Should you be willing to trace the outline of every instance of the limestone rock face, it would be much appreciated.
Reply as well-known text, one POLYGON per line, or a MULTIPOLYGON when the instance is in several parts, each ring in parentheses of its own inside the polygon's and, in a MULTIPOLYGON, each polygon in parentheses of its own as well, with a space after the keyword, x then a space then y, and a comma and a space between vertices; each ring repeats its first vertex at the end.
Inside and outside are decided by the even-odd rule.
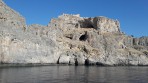
POLYGON ((71 29, 80 28, 91 28, 95 29, 101 33, 110 33, 108 32, 115 33, 120 33, 120 25, 119 21, 107 18, 108 17, 100 17, 88 18, 84 18, 80 17, 80 15, 79 14, 75 15, 64 14, 60 16, 56 19, 52 19, 49 25, 49 27, 56 27, 63 28, 63 30, 71 29))
POLYGON ((16 12, 10 8, 1 1, 0 2, 0 62, 3 63, 56 63, 58 59, 59 55, 57 51, 58 51, 58 47, 57 49, 54 33, 55 34, 54 30, 51 31, 50 29, 45 26, 37 25, 35 25, 27 26, 23 17, 21 16, 16 12))
POLYGON ((27 26, 23 17, 21 16, 16 12, 10 8, 0 0, 0 62, 3 63, 42 63, 40 64, 47 63, 61 64, 82 65, 101 65, 99 66, 106 65, 148 65, 148 37, 134 38, 121 33, 120 29, 120 25, 119 21, 100 16, 101 17, 90 17, 92 18, 84 17, 80 17, 80 15, 79 14, 75 15, 64 14, 60 16, 57 18, 51 19, 50 23, 46 26, 35 24, 28 26, 27 26))
POLYGON ((0 23, 3 24, 10 26, 14 26, 16 28, 21 28, 25 29, 26 28, 25 19, 18 13, 12 9, 10 8, 1 0, 0 3, 0 23))
POLYGON ((95 17, 93 20, 94 27, 102 32, 103 33, 110 32, 114 33, 112 32, 120 32, 120 24, 118 20, 115 20, 104 17, 95 17))

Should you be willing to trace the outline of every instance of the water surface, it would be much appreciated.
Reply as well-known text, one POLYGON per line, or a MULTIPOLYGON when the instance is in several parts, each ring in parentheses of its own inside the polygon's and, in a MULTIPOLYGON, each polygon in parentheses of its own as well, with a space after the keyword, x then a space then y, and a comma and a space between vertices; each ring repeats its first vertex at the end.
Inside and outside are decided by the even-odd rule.
POLYGON ((88 66, 90 67, 82 66, 42 66, 38 67, 0 67, 0 83, 148 83, 148 67, 106 67, 88 66))

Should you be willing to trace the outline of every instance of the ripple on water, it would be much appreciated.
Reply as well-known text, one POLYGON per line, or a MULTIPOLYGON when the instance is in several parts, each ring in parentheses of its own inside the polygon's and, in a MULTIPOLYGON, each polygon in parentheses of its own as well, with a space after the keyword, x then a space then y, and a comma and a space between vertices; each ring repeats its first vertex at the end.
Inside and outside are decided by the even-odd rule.
POLYGON ((148 81, 148 67, 106 67, 88 66, 90 67, 82 66, 42 66, 38 67, 14 67, 4 68, 0 68, 0 83, 147 83, 148 81))

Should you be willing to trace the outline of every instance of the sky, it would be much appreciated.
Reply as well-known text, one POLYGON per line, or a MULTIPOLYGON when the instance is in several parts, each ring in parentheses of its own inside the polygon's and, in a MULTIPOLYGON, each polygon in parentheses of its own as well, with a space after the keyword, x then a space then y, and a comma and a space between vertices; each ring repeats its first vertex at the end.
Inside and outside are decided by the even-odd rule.
POLYGON ((104 16, 109 17, 107 18, 117 19, 120 21, 121 31, 122 31, 129 35, 133 35, 135 37, 148 36, 148 0, 3 0, 8 6, 12 8, 18 12, 24 17, 25 17, 27 25, 35 24, 39 24, 46 25, 49 23, 52 18, 56 18, 60 15, 64 13, 69 14, 79 14, 83 17, 87 17, 104 16))

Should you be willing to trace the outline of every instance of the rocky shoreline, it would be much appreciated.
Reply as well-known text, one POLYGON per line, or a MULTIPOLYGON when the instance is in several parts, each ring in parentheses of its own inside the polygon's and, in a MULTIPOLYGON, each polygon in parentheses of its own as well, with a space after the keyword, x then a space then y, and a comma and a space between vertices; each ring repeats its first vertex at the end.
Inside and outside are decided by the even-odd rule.
POLYGON ((121 65, 120 64, 114 65, 100 64, 95 63, 97 64, 91 64, 87 65, 89 64, 86 64, 82 65, 84 64, 77 65, 71 64, 73 65, 69 64, 54 64, 46 63, 48 64, 44 63, 43 64, 39 63, 32 63, 34 64, 30 63, 23 63, 25 64, 21 63, 16 63, 18 64, 14 63, 16 64, 11 63, 7 64, 7 63, 3 64, 0 64, 0 68, 4 68, 15 67, 34 67, 47 66, 90 66, 103 67, 116 67, 120 66, 121 68, 121 66, 125 67, 123 66, 134 67, 132 66, 137 67, 143 67, 148 66, 148 65, 129 65, 131 64, 127 65, 123 65, 125 64, 121 65))
POLYGON ((4 64, 23 64, 21 65, 28 64, 34 64, 32 65, 41 64, 41 65, 48 64, 55 64, 78 65, 84 65, 89 66, 87 65, 110 66, 148 66, 148 37, 133 38, 133 36, 129 36, 123 33, 120 29, 120 21, 112 19, 103 16, 95 17, 80 17, 80 14, 75 15, 65 14, 61 15, 57 18, 53 18, 47 26, 36 24, 30 25, 26 25, 25 20, 20 14, 9 7, 1 0, 0 1, 0 61, 1 65, 4 64))

